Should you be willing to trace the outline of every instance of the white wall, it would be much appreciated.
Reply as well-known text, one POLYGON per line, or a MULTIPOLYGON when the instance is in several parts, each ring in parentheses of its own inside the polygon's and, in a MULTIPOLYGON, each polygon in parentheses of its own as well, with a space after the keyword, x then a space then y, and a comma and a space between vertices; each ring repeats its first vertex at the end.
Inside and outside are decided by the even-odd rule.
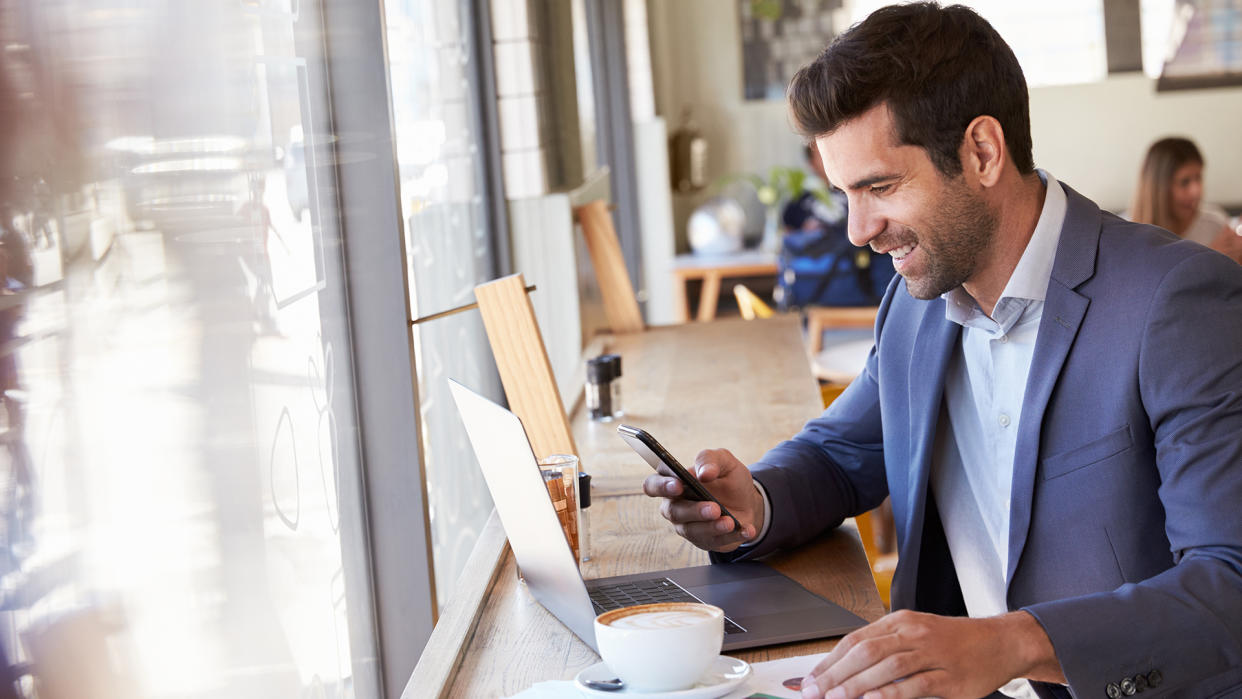
MULTIPOLYGON (((1101 83, 1031 89, 1031 111, 1036 163, 1110 210, 1126 208, 1143 153, 1153 139, 1170 134, 1187 135, 1198 142, 1206 157, 1206 197, 1212 202, 1242 204, 1242 88, 1155 93, 1152 82, 1141 75, 1112 78, 1101 83)), ((658 110, 672 131, 678 127, 683 106, 692 106, 697 126, 710 142, 708 180, 734 171, 763 172, 773 164, 794 165, 802 163, 799 139, 790 130, 783 102, 749 102, 743 101, 739 27, 735 2, 720 0, 680 0, 649 3, 651 49, 658 110)), ((692 208, 713 194, 710 190, 696 195, 675 197, 675 226, 680 232, 692 208)))

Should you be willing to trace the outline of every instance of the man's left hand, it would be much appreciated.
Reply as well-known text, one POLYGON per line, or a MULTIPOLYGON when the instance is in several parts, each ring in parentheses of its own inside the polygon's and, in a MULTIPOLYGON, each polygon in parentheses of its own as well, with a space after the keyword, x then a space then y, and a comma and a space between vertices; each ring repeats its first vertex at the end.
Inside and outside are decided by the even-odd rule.
POLYGON ((986 618, 947 617, 900 610, 846 636, 802 681, 803 699, 851 699, 858 696, 868 699, 912 698, 933 696, 947 699, 983 697, 1017 677, 1064 683, 1064 677, 1045 631, 1031 615, 1022 611, 986 618))

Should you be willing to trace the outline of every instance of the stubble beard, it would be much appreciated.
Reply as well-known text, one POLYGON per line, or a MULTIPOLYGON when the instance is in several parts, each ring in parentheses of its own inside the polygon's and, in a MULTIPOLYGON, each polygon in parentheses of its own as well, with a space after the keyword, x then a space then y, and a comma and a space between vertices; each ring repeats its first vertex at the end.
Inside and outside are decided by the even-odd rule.
POLYGON ((984 201, 967 190, 960 183, 948 182, 945 188, 945 195, 935 207, 935 213, 922 234, 910 229, 899 237, 905 238, 912 237, 917 240, 926 261, 926 272, 917 278, 905 277, 908 293, 916 299, 930 300, 962 285, 974 274, 981 258, 988 252, 996 233, 997 217, 984 201))

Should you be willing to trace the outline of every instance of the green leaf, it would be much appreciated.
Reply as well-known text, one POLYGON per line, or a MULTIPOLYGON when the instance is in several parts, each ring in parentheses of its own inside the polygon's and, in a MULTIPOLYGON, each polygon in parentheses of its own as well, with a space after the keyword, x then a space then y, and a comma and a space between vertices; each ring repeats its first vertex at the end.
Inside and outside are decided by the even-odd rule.
POLYGON ((774 21, 780 19, 783 14, 783 9, 781 0, 750 0, 752 13, 757 17, 774 21))

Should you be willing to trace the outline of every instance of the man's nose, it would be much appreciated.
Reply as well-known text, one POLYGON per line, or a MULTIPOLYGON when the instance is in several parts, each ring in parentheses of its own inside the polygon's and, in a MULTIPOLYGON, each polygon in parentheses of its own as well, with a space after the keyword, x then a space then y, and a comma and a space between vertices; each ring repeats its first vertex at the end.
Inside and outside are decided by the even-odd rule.
POLYGON ((847 230, 849 239, 855 246, 862 247, 867 245, 885 229, 885 223, 883 217, 879 215, 871 208, 864 205, 856 205, 852 202, 848 213, 847 230))

